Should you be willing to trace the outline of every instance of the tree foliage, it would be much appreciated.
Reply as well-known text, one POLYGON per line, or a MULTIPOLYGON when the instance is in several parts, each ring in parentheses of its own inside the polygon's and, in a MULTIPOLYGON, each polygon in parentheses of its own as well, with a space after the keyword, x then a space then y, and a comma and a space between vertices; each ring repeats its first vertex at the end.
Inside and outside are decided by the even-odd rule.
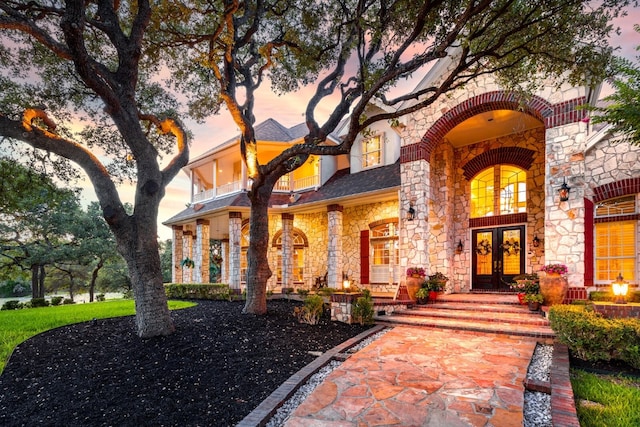
MULTIPOLYGON (((590 109, 596 113, 593 118, 593 123, 606 123, 611 124, 614 132, 619 132, 626 140, 635 145, 640 145, 640 56, 636 56, 636 64, 624 58, 616 58, 612 65, 613 76, 609 80, 616 91, 603 99, 608 104, 603 107, 594 107, 590 109)), ((640 25, 636 24, 633 29, 640 34, 640 25)), ((640 45, 635 49, 640 51, 640 45)))
POLYGON ((251 202, 250 246, 248 252, 248 291, 245 312, 262 313, 266 311, 266 283, 271 274, 266 257, 268 236, 267 208, 272 189, 279 178, 303 164, 310 155, 336 155, 349 153, 357 135, 376 122, 400 117, 426 107, 442 96, 465 86, 474 79, 486 74, 494 74, 507 89, 528 94, 549 78, 576 83, 602 78, 611 53, 606 40, 612 28, 609 23, 630 2, 613 0, 596 4, 575 0, 538 0, 396 1, 334 0, 259 1, 253 2, 192 0, 180 2, 162 2, 152 24, 151 40, 158 57, 165 60, 172 72, 172 82, 188 96, 191 114, 200 118, 217 111, 223 102, 240 130, 240 149, 253 185, 249 194, 251 202), (303 143, 292 145, 272 160, 260 164, 254 129, 257 90, 267 81, 280 93, 296 90, 303 85, 313 85, 314 91, 303 112, 308 131, 303 143), (399 83, 444 58, 450 59, 439 80, 417 91, 395 91, 399 83), (322 144, 345 118, 347 122, 339 144, 322 144), (331 111, 326 119, 320 119, 321 106, 331 111), (384 106, 371 114, 367 109, 371 104, 384 106))

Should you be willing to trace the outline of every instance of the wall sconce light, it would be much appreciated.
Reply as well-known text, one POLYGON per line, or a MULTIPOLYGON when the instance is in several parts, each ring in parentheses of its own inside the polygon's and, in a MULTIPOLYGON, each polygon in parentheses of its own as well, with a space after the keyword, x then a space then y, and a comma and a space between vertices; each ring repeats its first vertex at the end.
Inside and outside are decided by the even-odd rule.
POLYGON ((412 221, 415 217, 415 209, 414 209, 412 204, 410 204, 407 213, 407 219, 408 221, 412 221))
POLYGON ((462 240, 459 240, 459 241, 456 247, 456 252, 457 254, 461 254, 463 252, 464 246, 462 240))
POLYGON ((540 246, 540 239, 535 235, 533 240, 532 243, 533 247, 537 247, 536 248, 540 246))
POLYGON ((617 278, 612 284, 612 289, 615 296, 615 304, 626 304, 626 295, 628 291, 628 282, 624 281, 623 277, 620 272, 617 278))
POLYGON ((347 279, 343 280, 343 290, 348 291, 350 287, 350 281, 347 277, 347 279))
POLYGON ((564 202, 568 201, 569 197, 569 193, 571 188, 567 185, 566 180, 565 180, 562 185, 558 190, 558 193, 560 197, 560 202, 564 202))

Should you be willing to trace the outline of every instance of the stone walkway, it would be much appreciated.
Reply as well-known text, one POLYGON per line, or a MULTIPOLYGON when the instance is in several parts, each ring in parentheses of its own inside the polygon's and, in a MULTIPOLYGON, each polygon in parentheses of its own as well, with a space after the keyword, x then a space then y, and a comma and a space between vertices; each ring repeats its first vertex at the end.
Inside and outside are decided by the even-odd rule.
POLYGON ((368 346, 354 354, 329 375, 295 411, 286 423, 286 427, 413 426, 494 426, 498 427, 523 426, 524 378, 536 344, 535 339, 488 334, 478 334, 405 326, 397 326, 368 346))

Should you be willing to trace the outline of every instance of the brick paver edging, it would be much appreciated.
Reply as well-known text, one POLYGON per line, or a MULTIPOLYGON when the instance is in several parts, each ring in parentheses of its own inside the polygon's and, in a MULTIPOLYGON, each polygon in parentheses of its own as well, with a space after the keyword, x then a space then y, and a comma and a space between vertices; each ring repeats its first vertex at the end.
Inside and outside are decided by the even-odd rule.
POLYGON ((275 413, 279 407, 295 393, 299 387, 303 385, 309 378, 332 360, 340 358, 340 354, 357 345, 358 343, 388 327, 384 325, 377 325, 369 329, 329 350, 304 367, 294 374, 281 385, 239 423, 235 427, 249 427, 264 426, 275 413))
POLYGON ((556 426, 571 427, 580 427, 574 400, 574 396, 570 380, 570 367, 569 354, 567 346, 556 342, 553 349, 552 362, 550 370, 551 396, 551 409, 552 425, 556 426))

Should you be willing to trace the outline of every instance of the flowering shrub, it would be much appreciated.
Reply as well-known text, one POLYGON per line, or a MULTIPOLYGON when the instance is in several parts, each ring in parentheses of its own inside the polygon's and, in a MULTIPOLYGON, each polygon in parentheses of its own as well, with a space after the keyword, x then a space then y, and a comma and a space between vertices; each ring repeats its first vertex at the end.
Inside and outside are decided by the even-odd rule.
POLYGON ((521 280, 511 284, 510 287, 513 290, 519 293, 531 294, 535 294, 539 293, 540 288, 538 282, 530 280, 521 280))
POLYGON ((541 271, 548 273, 554 273, 562 275, 567 274, 568 270, 567 266, 563 264, 551 264, 541 267, 541 271))
POLYGON ((411 267, 407 269, 406 275, 410 277, 416 276, 424 278, 426 275, 425 269, 421 267, 411 267))

